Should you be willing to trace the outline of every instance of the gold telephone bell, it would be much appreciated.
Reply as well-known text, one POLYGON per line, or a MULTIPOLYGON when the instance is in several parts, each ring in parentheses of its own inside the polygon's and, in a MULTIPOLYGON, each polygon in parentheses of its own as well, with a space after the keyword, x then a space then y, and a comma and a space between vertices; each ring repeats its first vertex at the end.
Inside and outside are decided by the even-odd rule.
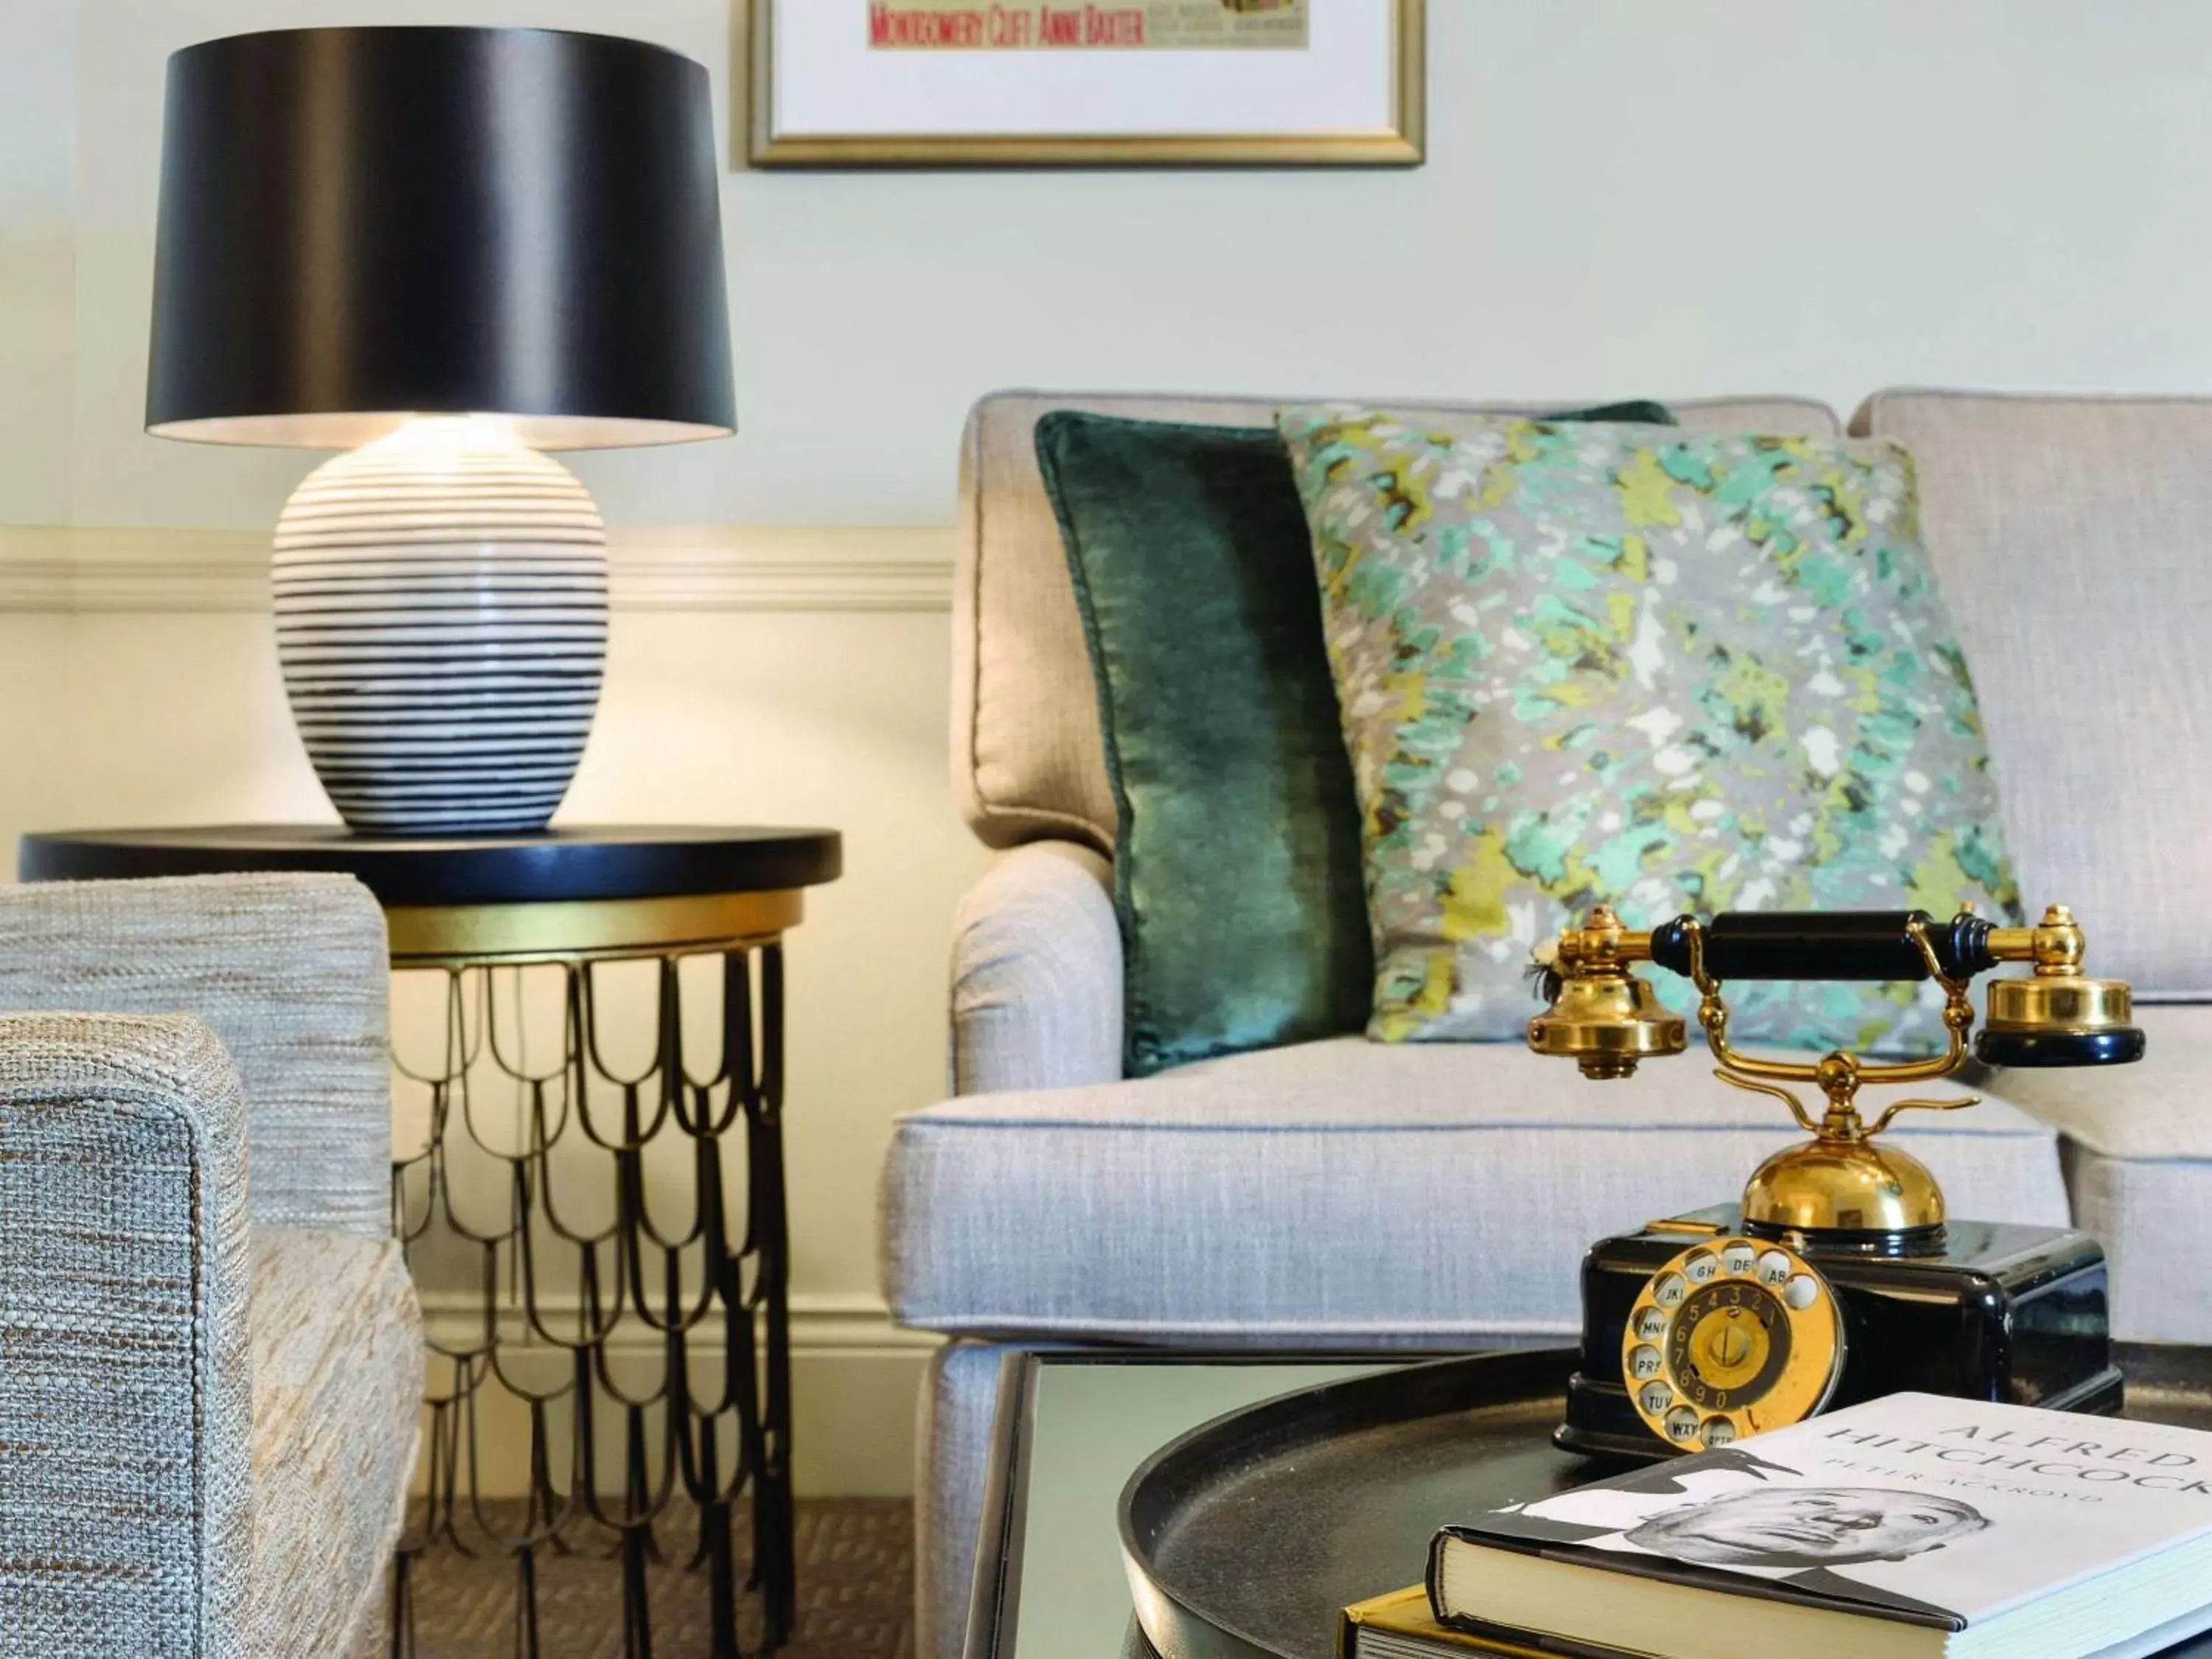
POLYGON ((2128 1063, 2144 1052, 2127 984, 2085 975, 2083 933, 2066 908, 2052 905, 2035 927, 1998 927, 1966 911, 1945 924, 1921 913, 1740 913, 1633 931, 1604 905, 1539 954, 1549 1006, 1527 1030, 1532 1050, 1572 1060, 1592 1079, 1626 1079, 1644 1060, 1684 1052, 1686 1028, 1633 969, 1646 963, 1686 976, 1699 990, 1698 1018, 1722 1082, 1780 1101, 1810 1137, 1771 1155, 1749 1177, 1739 1205, 1676 1218, 1594 1247, 1584 1276, 1584 1359, 1559 1439, 1571 1449, 1635 1455, 1716 1446, 1848 1402, 1905 1387, 2081 1410, 2117 1410, 2120 1381, 2111 1363, 2104 1259, 2094 1240, 2064 1231, 1948 1221, 1942 1186, 1922 1162, 1881 1136, 1902 1111, 1969 1108, 1977 1098, 1894 1100, 1869 1124, 1857 1109, 1861 1087, 1923 1083, 1953 1074, 1967 1060, 1972 977, 2004 963, 2027 964, 2028 974, 1992 980, 1974 1054, 1988 1066, 2067 1066, 2128 1063), (1944 990, 1945 1051, 1920 1059, 1876 1063, 1841 1050, 1807 1061, 1751 1057, 1732 1047, 1723 987, 1729 979, 1933 980, 1944 990), (1784 1083, 1816 1086, 1825 1103, 1816 1116, 1784 1083))

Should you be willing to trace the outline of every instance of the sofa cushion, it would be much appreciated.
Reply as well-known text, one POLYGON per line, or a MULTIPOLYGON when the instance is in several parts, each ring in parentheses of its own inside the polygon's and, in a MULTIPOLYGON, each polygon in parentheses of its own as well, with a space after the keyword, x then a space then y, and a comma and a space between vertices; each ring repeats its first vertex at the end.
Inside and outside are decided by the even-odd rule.
POLYGON ((2018 1069, 1995 1074, 1996 1085, 2008 1103, 2105 1157, 2138 1163, 2212 1159, 2212 1112, 2206 1109, 2207 1069, 2212 1066, 2212 1007, 2179 1006, 2140 1008, 2136 1015, 2148 1038, 2144 1058, 2137 1063, 2103 1067, 2018 1069))
POLYGON ((378 1621, 386 1563, 398 1540, 415 1456, 424 1364, 416 1298, 397 1243, 317 1231, 262 1229, 252 1238, 252 1346, 254 1399, 252 1453, 254 1554, 245 1621, 245 1652, 254 1659, 352 1652, 364 1625, 378 1621))
POLYGON ((2166 1006, 2137 1011, 2148 1039, 2146 1056, 2137 1064, 2106 1068, 2008 1072, 2000 1085, 2008 1101, 2062 1132, 2067 1141, 2065 1167, 2076 1224, 2104 1242, 2113 1267, 2115 1330, 2130 1340, 2212 1342, 2212 1113, 2205 1110, 2205 1079, 2212 1061, 2212 1006, 2166 1006))
POLYGON ((2112 1317, 2114 1334, 2125 1340, 2205 1343, 2212 1341, 2212 1155, 2190 1159, 2135 1160, 2114 1158, 2069 1140, 2062 1148, 2065 1174, 2078 1226, 2103 1243, 2112 1273, 2112 1317))
POLYGON ((1036 426, 1040 463, 1058 518, 1089 648, 1109 775, 1117 809, 1114 901, 1125 955, 1125 1073, 1138 1077, 1202 1057, 1356 1030, 1364 1023, 1372 977, 1356 806, 1326 658, 1304 515, 1287 459, 1271 431, 1115 419, 1057 410, 1036 426))
POLYGON ((2212 677, 2203 666, 2203 619, 2212 613, 2212 399, 1995 394, 1894 389, 1877 393, 1858 411, 1853 428, 1900 439, 1917 462, 1925 533, 1977 681, 2012 851, 2031 911, 2053 901, 2071 905, 2089 931, 2092 970, 2132 980, 2145 996, 2212 997, 2212 939, 2200 923, 2212 899, 2212 677))
MULTIPOLYGON (((1458 1345, 1511 1336, 1567 1336, 1578 1328, 1577 1266, 1590 1241, 1667 1214, 1734 1200, 1756 1163, 1796 1135, 1777 1106, 1726 1091, 1697 1059, 1646 1065, 1634 1079, 1599 1085, 1515 1044, 1384 1047, 1346 1037, 1206 1061, 1145 1079, 1086 1088, 965 1097, 901 1119, 884 1177, 885 1288, 895 1313, 907 1323, 954 1333, 1304 1343, 1392 1341, 1458 1345)), ((2053 1133, 2000 1104, 1905 1124, 1899 1135, 1944 1181, 1956 1214, 2063 1224, 2068 1212, 2053 1133)))
MULTIPOLYGON (((1968 904, 2015 926, 2021 920, 1972 688, 1917 530, 1909 459, 1894 442, 1684 433, 1644 424, 1452 419, 1350 404, 1285 410, 1279 421, 1311 524, 1327 643, 1357 787, 1377 958, 1371 1036, 1384 1041, 1512 1040, 1527 1024, 1530 952, 1601 902, 1644 929, 1686 910, 1911 908, 1948 917, 1968 904)), ((1766 982, 1734 988, 1735 1030, 1752 1039, 1815 1049, 1920 1050, 1944 1038, 1937 986, 1766 982)), ((1689 981, 1662 975, 1677 1012, 1695 1009, 1689 981)))
MULTIPOLYGON (((1036 419, 1051 410, 1069 409, 1136 418, 1267 428, 1282 404, 1311 398, 1017 392, 988 396, 971 410, 963 440, 961 468, 962 529, 955 592, 952 741, 955 792, 969 823, 985 843, 1001 848, 1048 836, 1077 840, 1110 853, 1115 823, 1085 645, 1059 533, 1038 466, 1033 436, 1036 419)), ((1841 427, 1826 404, 1789 397, 1663 400, 1686 428, 1833 435, 1841 427)), ((1587 397, 1492 404, 1409 403, 1405 407, 1522 412, 1594 401, 1587 397)))
MULTIPOLYGON (((1271 430, 1125 420, 1061 410, 1040 419, 1035 432, 1040 464, 1059 522, 1089 648, 1117 823, 1113 866, 1125 962, 1126 1074, 1139 1077, 1194 1060, 1358 1030, 1366 1022, 1374 980, 1358 813, 1327 654, 1304 513, 1283 445, 1271 430)), ((1663 407, 1638 402, 1559 416, 1559 419, 1673 422, 1663 407)))

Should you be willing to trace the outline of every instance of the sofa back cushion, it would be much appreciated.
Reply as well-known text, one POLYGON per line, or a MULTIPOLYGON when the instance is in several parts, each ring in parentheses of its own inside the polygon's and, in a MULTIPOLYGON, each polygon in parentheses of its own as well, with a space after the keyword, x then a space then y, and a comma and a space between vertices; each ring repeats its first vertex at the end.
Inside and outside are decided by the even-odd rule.
MULTIPOLYGON (((969 823, 985 844, 1001 848, 1048 836, 1075 840, 1111 854, 1116 815, 1102 747, 1095 687, 1058 526, 1036 461, 1033 428, 1041 415, 1061 408, 1134 418, 1267 428, 1279 408, 1299 398, 1206 397, 1013 392, 987 396, 970 413, 963 441, 961 472, 962 529, 955 603, 955 652, 951 743, 956 793, 969 823)), ((1817 401, 1784 397, 1663 400, 1691 429, 1836 436, 1842 428, 1832 410, 1817 401)), ((1574 399, 1480 404, 1395 399, 1393 407, 1515 413, 1567 407, 1574 399)))
POLYGON ((2190 1000, 2212 997, 2212 942, 2203 920, 2212 909, 2212 677, 2203 643, 2212 610, 2212 399, 2139 397, 2033 396, 1901 389, 1877 392, 1857 412, 1852 429, 1899 439, 1917 460, 1925 536, 1976 681, 2009 845, 2031 913, 2054 901, 2074 906, 2090 937, 2089 971, 2130 979, 2143 996, 2190 1000))

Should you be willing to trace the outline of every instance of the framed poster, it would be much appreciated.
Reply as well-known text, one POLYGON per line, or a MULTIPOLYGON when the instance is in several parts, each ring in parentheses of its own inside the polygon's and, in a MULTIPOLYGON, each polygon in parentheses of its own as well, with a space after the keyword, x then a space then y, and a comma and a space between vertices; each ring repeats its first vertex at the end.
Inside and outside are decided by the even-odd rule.
POLYGON ((1425 0, 751 0, 746 43, 751 101, 748 157, 756 167, 1416 165, 1423 159, 1425 0))

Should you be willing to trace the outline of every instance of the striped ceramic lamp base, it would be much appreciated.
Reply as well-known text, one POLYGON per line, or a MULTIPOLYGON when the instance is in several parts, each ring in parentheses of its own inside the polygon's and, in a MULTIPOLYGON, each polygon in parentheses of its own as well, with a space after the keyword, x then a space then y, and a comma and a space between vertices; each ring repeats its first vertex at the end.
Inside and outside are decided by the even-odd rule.
POLYGON ((315 770, 347 824, 364 833, 422 836, 540 830, 557 808, 580 757, 602 684, 607 633, 607 570, 603 525, 587 491, 559 462, 523 447, 491 421, 428 417, 323 465, 300 484, 278 521, 273 571, 277 645, 289 701, 315 770))

